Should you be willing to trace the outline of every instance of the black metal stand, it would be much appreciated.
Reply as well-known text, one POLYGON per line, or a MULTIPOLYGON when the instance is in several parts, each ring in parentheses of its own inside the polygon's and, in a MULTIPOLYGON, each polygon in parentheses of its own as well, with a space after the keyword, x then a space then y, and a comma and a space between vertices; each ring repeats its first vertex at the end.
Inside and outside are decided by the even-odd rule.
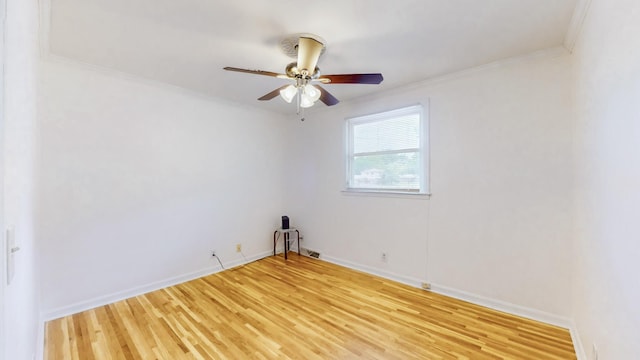
POLYGON ((293 228, 289 229, 279 229, 275 230, 273 235, 274 245, 273 255, 276 256, 276 246, 279 235, 281 232, 284 236, 284 255, 286 261, 288 258, 287 254, 290 249, 289 238, 290 238, 289 233, 293 231, 297 232, 297 241, 298 255, 300 255, 300 234, 298 230, 293 228), (278 235, 278 237, 275 236, 278 235))

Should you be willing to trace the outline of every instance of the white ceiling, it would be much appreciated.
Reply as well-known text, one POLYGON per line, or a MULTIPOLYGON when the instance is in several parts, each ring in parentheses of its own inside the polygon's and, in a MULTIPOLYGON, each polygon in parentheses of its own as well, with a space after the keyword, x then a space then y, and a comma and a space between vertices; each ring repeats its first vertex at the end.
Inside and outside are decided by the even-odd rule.
POLYGON ((261 76, 227 72, 221 69, 227 66, 283 72, 286 65, 293 60, 279 49, 280 40, 294 33, 311 33, 319 35, 327 41, 327 48, 318 65, 324 74, 381 72, 385 78, 381 85, 325 85, 326 89, 342 101, 499 60, 563 45, 578 0, 333 0, 329 1, 187 0, 49 0, 47 7, 50 11, 48 41, 49 53, 182 87, 210 96, 281 112, 292 113, 296 110, 278 97, 268 102, 257 102, 257 98, 284 84, 285 80, 261 76))

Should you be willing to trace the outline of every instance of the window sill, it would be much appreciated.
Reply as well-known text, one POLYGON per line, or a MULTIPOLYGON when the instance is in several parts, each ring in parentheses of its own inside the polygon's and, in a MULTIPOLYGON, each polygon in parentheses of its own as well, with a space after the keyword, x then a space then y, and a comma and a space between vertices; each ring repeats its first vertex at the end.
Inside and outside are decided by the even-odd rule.
POLYGON ((346 189, 341 191, 342 194, 348 196, 368 196, 381 197, 402 198, 406 198, 424 200, 429 199, 432 195, 429 193, 415 193, 396 191, 369 190, 351 189, 346 189))

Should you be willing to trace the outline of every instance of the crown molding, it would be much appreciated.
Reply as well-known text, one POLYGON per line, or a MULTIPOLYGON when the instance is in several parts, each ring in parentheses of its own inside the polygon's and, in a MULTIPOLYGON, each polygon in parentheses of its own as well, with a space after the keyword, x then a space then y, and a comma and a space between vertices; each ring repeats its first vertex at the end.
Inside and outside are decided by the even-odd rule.
POLYGON ((567 33, 566 33, 563 45, 571 54, 579 37, 586 17, 589 11, 592 0, 578 0, 575 8, 573 14, 567 33))
POLYGON ((144 86, 161 91, 168 92, 193 99, 197 99, 209 103, 222 105, 237 109, 244 111, 248 109, 269 116, 282 116, 279 112, 259 107, 259 104, 248 104, 237 102, 219 97, 212 96, 203 92, 153 79, 146 78, 139 75, 121 71, 113 68, 93 64, 70 58, 64 56, 56 55, 50 52, 41 53, 41 60, 43 64, 49 64, 66 68, 89 73, 112 79, 116 79, 130 83, 144 86))
MULTIPOLYGON (((569 55, 569 53, 563 45, 536 51, 522 55, 501 59, 481 65, 435 76, 412 83, 391 88, 378 92, 343 101, 343 103, 349 103, 356 104, 365 103, 376 100, 383 97, 389 97, 394 96, 418 89, 433 86, 482 73, 488 71, 505 68, 518 65, 557 58, 569 55)), ((323 109, 317 111, 328 111, 330 109, 323 109)))
MULTIPOLYGON (((563 45, 540 50, 525 54, 498 60, 473 67, 436 75, 416 82, 387 89, 377 93, 365 95, 349 99, 345 99, 342 103, 356 103, 369 101, 384 96, 389 96, 415 89, 461 78, 493 69, 511 66, 515 64, 559 57, 571 53, 578 37, 588 10, 592 0, 578 0, 563 45)), ((43 60, 52 62, 72 64, 81 68, 140 82, 157 87, 169 88, 210 100, 232 104, 236 106, 245 106, 247 105, 208 96, 202 93, 175 85, 164 83, 114 69, 87 63, 53 54, 50 45, 51 0, 38 0, 40 13, 40 55, 43 60)), ((308 109, 304 112, 310 114, 331 110, 331 108, 325 109, 316 107, 308 109)), ((267 110, 254 106, 250 107, 269 113, 283 114, 277 111, 267 110)), ((298 113, 290 117, 299 117, 298 113)))
POLYGON ((79 60, 55 54, 51 51, 50 41, 51 21, 51 0, 38 0, 39 12, 39 42, 40 58, 43 62, 71 67, 75 69, 96 73, 105 76, 122 80, 146 85, 154 88, 172 92, 210 102, 222 104, 236 108, 246 109, 247 107, 260 112, 271 115, 276 114, 281 115, 280 112, 265 109, 258 106, 258 104, 252 105, 248 105, 241 103, 212 96, 199 91, 160 81, 151 79, 138 75, 99 65, 89 63, 79 60))
POLYGON ((557 58, 568 54, 565 48, 561 46, 548 48, 512 57, 501 59, 477 66, 432 77, 415 83, 411 85, 406 85, 401 88, 423 87, 439 83, 446 82, 494 69, 509 67, 514 65, 528 63, 543 60, 557 58))

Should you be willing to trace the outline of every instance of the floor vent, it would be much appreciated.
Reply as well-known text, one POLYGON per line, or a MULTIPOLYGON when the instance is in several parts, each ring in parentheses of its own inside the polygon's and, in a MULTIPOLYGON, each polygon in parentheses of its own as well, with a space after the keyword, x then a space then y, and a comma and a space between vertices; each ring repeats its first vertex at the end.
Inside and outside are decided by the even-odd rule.
POLYGON ((306 249, 306 252, 308 256, 314 258, 318 258, 320 257, 320 253, 318 253, 318 252, 306 249))

